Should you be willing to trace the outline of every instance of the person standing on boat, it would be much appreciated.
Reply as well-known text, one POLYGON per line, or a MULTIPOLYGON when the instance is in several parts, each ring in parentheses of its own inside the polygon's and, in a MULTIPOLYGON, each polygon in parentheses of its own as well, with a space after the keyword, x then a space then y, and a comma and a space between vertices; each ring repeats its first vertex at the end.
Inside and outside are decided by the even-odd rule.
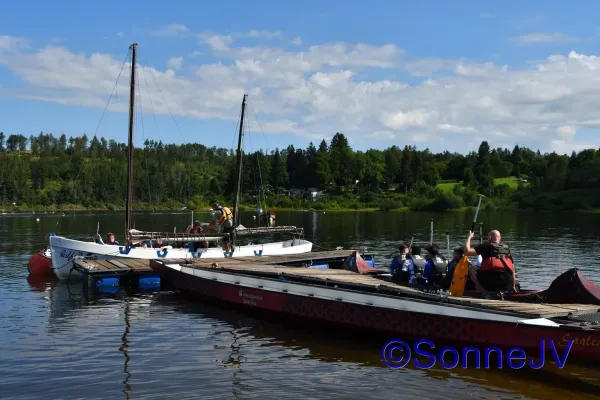
POLYGON ((208 225, 207 230, 210 231, 214 225, 218 222, 223 228, 223 232, 227 234, 231 233, 233 229, 233 215, 230 208, 222 206, 215 202, 210 205, 215 212, 216 210, 216 216, 214 220, 208 225))
POLYGON ((472 248, 470 243, 474 233, 470 231, 465 244, 465 256, 481 256, 482 260, 480 268, 473 266, 469 266, 469 275, 477 291, 503 291, 508 290, 516 292, 516 276, 513 259, 509 247, 501 242, 501 233, 497 230, 492 230, 488 235, 488 242, 480 244, 472 248))

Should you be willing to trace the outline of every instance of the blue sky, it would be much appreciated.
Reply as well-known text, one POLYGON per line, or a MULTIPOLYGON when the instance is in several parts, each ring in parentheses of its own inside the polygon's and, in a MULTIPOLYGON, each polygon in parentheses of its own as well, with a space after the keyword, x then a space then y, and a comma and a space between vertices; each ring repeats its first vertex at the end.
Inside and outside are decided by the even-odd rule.
MULTIPOLYGON (((138 63, 155 69, 139 75, 144 124, 136 120, 136 145, 149 138, 172 142, 192 142, 228 147, 233 144, 242 92, 249 93, 251 141, 246 148, 306 147, 309 141, 329 140, 338 130, 348 135, 352 147, 360 150, 410 144, 437 152, 445 150, 464 152, 476 149, 481 140, 488 140, 493 147, 512 147, 517 143, 547 151, 567 152, 600 145, 597 114, 600 84, 594 72, 600 65, 595 56, 600 36, 593 17, 600 6, 590 1, 569 6, 567 2, 452 2, 332 1, 272 2, 168 2, 148 1, 141 4, 107 1, 100 4, 66 1, 29 6, 10 4, 0 18, 0 131, 33 135, 41 132, 93 135, 131 42, 140 43, 138 63), (150 99, 157 113, 158 129, 154 122, 150 99), (168 112, 173 113, 181 134, 168 112)), ((127 87, 129 75, 127 71, 120 77, 116 100, 100 125, 98 135, 125 142, 127 133, 127 87)))

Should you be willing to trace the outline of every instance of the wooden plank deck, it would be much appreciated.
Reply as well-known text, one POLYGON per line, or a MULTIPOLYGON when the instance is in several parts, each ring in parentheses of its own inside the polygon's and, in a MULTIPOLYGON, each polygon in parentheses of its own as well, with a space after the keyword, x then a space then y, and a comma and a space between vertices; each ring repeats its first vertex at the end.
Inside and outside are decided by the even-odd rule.
MULTIPOLYGON (((196 258, 178 259, 160 259, 161 262, 167 265, 185 264, 186 266, 193 267, 195 264, 200 266, 217 262, 220 264, 236 264, 243 263, 267 265, 306 262, 311 262, 322 261, 332 259, 340 259, 350 257, 355 250, 351 250, 341 250, 325 251, 302 253, 297 254, 281 255, 237 257, 218 258, 204 258, 200 257, 196 258)), ((374 255, 371 253, 367 252, 366 255, 374 255)))
MULTIPOLYGON (((343 259, 349 257, 355 250, 336 250, 332 251, 315 252, 286 255, 262 256, 256 256, 229 258, 200 258, 178 259, 161 259, 161 261, 167 264, 185 264, 189 266, 203 266, 210 265, 215 262, 222 264, 238 264, 243 263, 249 265, 268 265, 286 263, 313 262, 334 259, 343 259)), ((95 260, 75 259, 73 262, 75 268, 85 273, 94 275, 108 273, 125 274, 130 272, 137 273, 145 273, 153 271, 150 266, 150 260, 127 258, 117 258, 108 260, 95 260)))
POLYGON ((100 275, 108 273, 113 273, 117 275, 122 275, 130 273, 139 274, 154 272, 150 265, 150 260, 135 259, 119 258, 120 259, 102 260, 96 260, 74 259, 73 262, 74 268, 84 273, 91 275, 100 275))
MULTIPOLYGON (((319 284, 330 284, 351 285, 360 288, 369 288, 387 294, 429 300, 440 299, 438 295, 424 293, 418 290, 403 286, 367 275, 361 275, 350 271, 335 269, 322 269, 302 268, 251 262, 240 262, 236 259, 227 259, 224 263, 220 260, 207 260, 197 263, 195 258, 193 262, 180 264, 193 268, 212 270, 233 273, 243 273, 275 278, 284 277, 309 279, 319 284)), ((526 318, 549 318, 574 316, 580 314, 600 312, 600 306, 594 305, 566 304, 545 304, 521 303, 504 300, 493 300, 463 297, 448 297, 447 302, 453 304, 472 307, 480 309, 487 309, 518 314, 522 315, 526 318)), ((173 260, 161 260, 152 261, 167 264, 174 264, 173 260)))

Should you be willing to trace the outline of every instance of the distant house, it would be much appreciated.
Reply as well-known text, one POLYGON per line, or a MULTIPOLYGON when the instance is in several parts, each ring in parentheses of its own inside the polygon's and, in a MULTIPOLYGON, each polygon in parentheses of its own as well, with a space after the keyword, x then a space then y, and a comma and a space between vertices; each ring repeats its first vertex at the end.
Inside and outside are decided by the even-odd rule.
POLYGON ((320 195, 322 193, 316 188, 310 188, 306 190, 305 194, 305 198, 306 198, 311 201, 315 202, 320 195))

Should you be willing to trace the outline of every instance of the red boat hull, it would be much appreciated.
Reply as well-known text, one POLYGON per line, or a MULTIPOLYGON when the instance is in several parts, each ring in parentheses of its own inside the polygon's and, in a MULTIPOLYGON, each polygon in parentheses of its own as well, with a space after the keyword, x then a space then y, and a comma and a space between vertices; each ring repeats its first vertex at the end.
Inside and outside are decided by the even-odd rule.
MULTIPOLYGON (((172 288, 220 300, 236 306, 245 307, 273 314, 309 320, 313 323, 324 323, 330 325, 341 325, 348 329, 366 330, 372 334, 384 334, 390 339, 408 340, 408 338, 420 338, 432 340, 439 350, 439 343, 457 343, 479 347, 497 347, 504 349, 519 347, 526 351, 528 355, 527 359, 540 357, 540 340, 546 340, 546 354, 552 354, 549 342, 554 344, 558 356, 562 357, 569 340, 573 341, 567 360, 587 360, 600 361, 600 331, 596 330, 583 331, 577 327, 565 327, 557 328, 535 325, 521 324, 452 317, 391 309, 317 298, 245 287, 189 275, 161 265, 152 265, 172 288)), ((546 356, 546 362, 555 360, 546 356)))
POLYGON ((31 275, 42 275, 51 276, 53 275, 52 264, 51 258, 45 256, 45 249, 41 249, 32 255, 29 260, 28 265, 28 270, 31 275))

